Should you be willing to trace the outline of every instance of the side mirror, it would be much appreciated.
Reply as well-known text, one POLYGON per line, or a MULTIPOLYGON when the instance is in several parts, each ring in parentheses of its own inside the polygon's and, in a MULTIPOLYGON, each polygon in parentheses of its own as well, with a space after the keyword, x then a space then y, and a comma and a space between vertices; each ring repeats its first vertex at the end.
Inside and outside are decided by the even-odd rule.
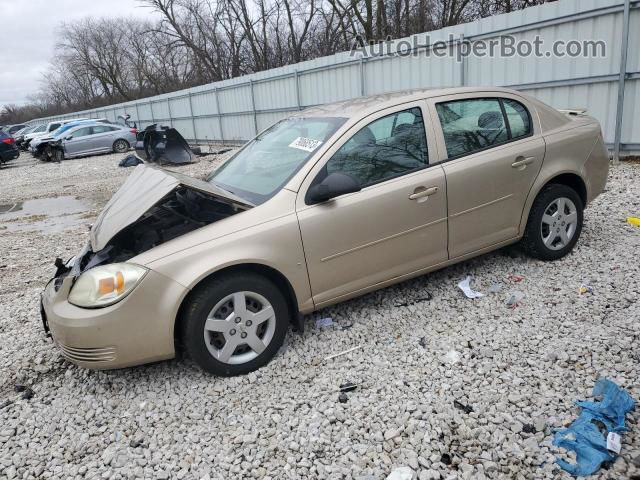
POLYGON ((358 180, 348 174, 335 172, 329 175, 320 183, 315 185, 310 188, 307 194, 307 199, 309 204, 317 204, 345 194, 357 192, 361 190, 361 186, 358 180))
POLYGON ((64 137, 64 140, 70 140, 74 137, 71 135, 64 137))

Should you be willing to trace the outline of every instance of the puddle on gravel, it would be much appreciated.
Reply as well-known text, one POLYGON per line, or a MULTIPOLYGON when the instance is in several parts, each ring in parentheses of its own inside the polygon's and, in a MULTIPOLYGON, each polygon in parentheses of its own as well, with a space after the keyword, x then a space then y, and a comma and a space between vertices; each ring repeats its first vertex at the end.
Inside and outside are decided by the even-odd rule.
POLYGON ((29 200, 13 204, 0 205, 0 230, 9 232, 16 231, 39 231, 45 233, 56 233, 71 228, 88 223, 85 213, 90 209, 89 205, 77 197, 71 196, 63 196, 59 197, 29 200))

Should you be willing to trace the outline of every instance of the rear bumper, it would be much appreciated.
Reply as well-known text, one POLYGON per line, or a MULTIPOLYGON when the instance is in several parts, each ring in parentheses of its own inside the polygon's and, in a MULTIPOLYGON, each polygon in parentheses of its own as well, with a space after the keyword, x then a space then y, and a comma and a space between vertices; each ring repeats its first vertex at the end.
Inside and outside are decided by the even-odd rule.
POLYGON ((608 151, 601 135, 600 135, 596 141, 595 145, 584 166, 585 175, 587 186, 587 204, 589 204, 604 191, 608 177, 610 161, 608 151))
POLYGON ((0 154, 0 161, 5 162, 18 158, 20 154, 19 150, 16 148, 17 149, 13 150, 1 151, 0 154))
POLYGON ((137 287, 120 302, 105 308, 89 309, 73 306, 67 300, 74 279, 70 276, 50 281, 41 295, 42 319, 45 332, 49 329, 56 345, 66 359, 82 367, 97 369, 109 369, 127 367, 175 357, 173 330, 178 308, 188 290, 171 279, 150 270, 137 287))

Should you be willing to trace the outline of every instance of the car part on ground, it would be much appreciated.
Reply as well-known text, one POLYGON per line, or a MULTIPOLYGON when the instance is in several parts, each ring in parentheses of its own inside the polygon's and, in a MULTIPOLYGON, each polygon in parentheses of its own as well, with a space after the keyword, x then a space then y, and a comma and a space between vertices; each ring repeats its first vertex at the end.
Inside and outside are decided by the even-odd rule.
POLYGON ((118 166, 121 167, 133 167, 138 165, 144 163, 141 159, 134 154, 130 154, 125 157, 119 162, 118 166))
POLYGON ((184 164, 192 162, 192 153, 191 148, 183 137, 176 129, 158 124, 154 124, 149 126, 139 133, 136 141, 135 148, 137 155, 145 161, 160 164, 158 165, 175 164, 184 164))

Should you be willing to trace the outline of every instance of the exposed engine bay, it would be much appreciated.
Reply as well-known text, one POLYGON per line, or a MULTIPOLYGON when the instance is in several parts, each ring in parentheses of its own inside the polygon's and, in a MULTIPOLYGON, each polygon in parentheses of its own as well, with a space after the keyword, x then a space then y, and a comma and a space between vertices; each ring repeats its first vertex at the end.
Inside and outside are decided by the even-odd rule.
POLYGON ((80 254, 66 263, 56 259, 56 277, 63 277, 70 273, 75 276, 95 266, 126 261, 157 246, 195 230, 241 212, 253 206, 232 194, 206 182, 148 165, 139 165, 101 212, 91 230, 91 240, 80 254))

